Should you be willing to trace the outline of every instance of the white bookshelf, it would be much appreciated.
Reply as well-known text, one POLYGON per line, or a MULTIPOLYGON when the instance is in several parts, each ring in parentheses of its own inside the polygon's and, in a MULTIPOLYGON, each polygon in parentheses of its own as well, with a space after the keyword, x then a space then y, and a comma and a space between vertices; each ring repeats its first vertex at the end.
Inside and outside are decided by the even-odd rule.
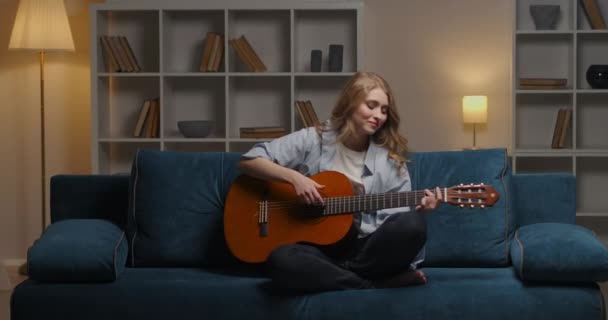
MULTIPOLYGON (((513 48, 513 139, 512 160, 514 171, 520 173, 562 172, 575 174, 577 181, 577 221, 603 234, 608 232, 602 226, 608 222, 608 197, 604 195, 604 188, 608 183, 608 130, 606 123, 608 116, 608 90, 592 89, 585 79, 586 69, 592 64, 608 64, 608 30, 592 30, 578 0, 516 0, 514 17, 513 48), (530 4, 559 4, 561 8, 561 17, 555 30, 536 30, 529 12, 530 4), (563 149, 552 149, 551 144, 558 108, 570 107, 573 111, 572 124, 563 149), (543 78, 568 78, 568 88, 557 90, 523 90, 518 88, 518 81, 520 77, 543 78)), ((598 1, 604 20, 608 23, 608 3, 603 0, 598 1)))
POLYGON ((311 100, 320 118, 328 118, 341 86, 362 66, 362 22, 363 6, 360 1, 264 1, 255 3, 244 1, 147 1, 131 0, 94 4, 90 6, 91 21, 92 157, 94 172, 108 174, 129 172, 133 157, 138 148, 184 151, 246 151, 262 139, 239 139, 239 127, 268 126, 283 126, 290 132, 300 129, 302 125, 294 106, 295 100, 311 100), (125 35, 143 71, 135 73, 106 72, 99 38, 103 35, 125 35), (144 99, 160 98, 160 134, 158 138, 133 138, 133 129, 144 99), (224 53, 219 72, 198 72, 206 32, 216 32, 224 35, 224 53), (268 68, 267 72, 249 72, 230 46, 227 40, 244 35, 268 68), (185 138, 178 131, 177 122, 181 120, 215 120, 215 126, 211 135, 205 138, 185 138), (327 72, 329 44, 344 44, 343 72, 327 72), (323 50, 322 72, 310 72, 310 52, 313 48, 323 50))

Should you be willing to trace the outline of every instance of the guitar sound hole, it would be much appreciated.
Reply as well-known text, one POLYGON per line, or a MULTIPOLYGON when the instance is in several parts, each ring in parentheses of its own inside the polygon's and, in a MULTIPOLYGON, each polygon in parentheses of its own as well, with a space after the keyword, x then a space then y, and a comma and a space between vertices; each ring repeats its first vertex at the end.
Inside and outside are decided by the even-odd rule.
POLYGON ((324 216, 325 209, 325 205, 304 205, 299 208, 296 213, 297 213, 298 217, 305 218, 319 218, 324 216))

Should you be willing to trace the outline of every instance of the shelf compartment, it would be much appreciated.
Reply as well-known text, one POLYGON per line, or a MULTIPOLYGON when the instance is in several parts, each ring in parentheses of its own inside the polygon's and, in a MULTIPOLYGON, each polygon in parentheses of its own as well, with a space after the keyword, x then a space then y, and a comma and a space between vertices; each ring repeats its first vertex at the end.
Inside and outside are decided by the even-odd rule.
MULTIPOLYGON (((224 10, 195 10, 189 11, 179 10, 163 11, 163 72, 199 72, 204 46, 206 42, 207 32, 215 32, 224 35, 224 10)), ((225 59, 222 58, 220 69, 221 72, 225 71, 224 64, 225 59)))
POLYGON ((166 138, 183 138, 178 129, 177 122, 184 120, 215 120, 213 132, 207 138, 224 138, 226 135, 225 106, 226 102, 225 93, 225 79, 222 77, 178 77, 164 77, 164 92, 163 121, 162 130, 166 138))
POLYGON ((600 94, 582 94, 577 96, 577 116, 576 120, 577 140, 577 149, 589 149, 594 150, 596 149, 608 151, 608 126, 605 124, 608 117, 608 93, 602 93, 600 94))
POLYGON ((523 78, 551 78, 568 79, 567 88, 573 88, 573 69, 572 65, 573 57, 573 34, 543 34, 542 36, 535 34, 518 34, 516 41, 518 42, 516 50, 516 86, 520 85, 518 79, 523 78))
MULTIPOLYGON (((229 22, 228 39, 238 38, 244 35, 249 43, 266 67, 268 72, 291 72, 290 45, 290 10, 229 10, 228 16, 229 22)), ((246 65, 240 61, 233 48, 228 44, 225 51, 228 53, 229 69, 232 72, 245 72, 249 71, 246 65)))
MULTIPOLYGON (((516 14, 517 20, 516 22, 517 30, 536 30, 535 25, 531 16, 529 8, 530 4, 544 4, 546 3, 541 3, 537 0, 518 0, 516 6, 517 13, 516 14)), ((547 4, 555 4, 560 5, 560 13, 555 30, 562 31, 572 30, 574 24, 572 2, 571 0, 556 0, 547 4)))
POLYGON ((574 174, 573 165, 573 161, 572 157, 523 157, 519 156, 515 158, 516 174, 527 173, 567 173, 574 174))
POLYGON ((166 142, 165 145, 164 150, 170 151, 185 152, 224 152, 226 147, 224 142, 196 142, 166 142))
POLYGON ((104 35, 115 36, 125 36, 127 39, 135 57, 143 72, 159 72, 159 46, 159 16, 157 10, 115 11, 111 10, 97 11, 97 50, 98 72, 105 72, 106 68, 104 62, 104 57, 100 40, 100 36, 104 35))
POLYGON ((158 98, 160 90, 160 77, 136 77, 132 78, 122 77, 105 77, 97 79, 97 99, 98 113, 97 115, 99 139, 116 138, 133 138, 134 129, 141 109, 146 99, 158 98))
MULTIPOLYGON (((297 76, 295 79, 295 100, 310 100, 320 121, 322 122, 330 118, 334 106, 338 99, 342 89, 346 83, 350 78, 350 76, 321 76, 315 77, 307 76, 303 77, 297 76)), ((298 113, 294 109, 294 113, 296 120, 297 128, 302 128, 302 123, 298 113)), ((295 108, 295 105, 291 107, 295 108)))
POLYGON ((138 149, 145 149, 160 150, 160 143, 156 142, 100 142, 99 145, 99 155, 98 153, 100 167, 98 171, 101 174, 129 174, 131 171, 132 163, 138 149))
POLYGON ((590 65, 595 64, 608 64, 608 33, 590 33, 586 34, 579 34, 577 44, 577 81, 579 89, 592 89, 586 79, 586 72, 590 65))
MULTIPOLYGON (((551 148, 552 139, 558 112, 560 108, 566 107, 571 108, 573 98, 571 94, 517 94, 516 99, 515 122, 517 136, 516 134, 515 148, 519 150, 528 149, 558 150, 551 148)), ((571 148, 571 133, 566 140, 565 149, 571 148)))
POLYGON ((608 163, 608 157, 577 157, 576 162, 577 190, 577 212, 608 212, 608 197, 600 195, 608 183, 608 166, 605 165, 608 163))
POLYGON ((311 50, 317 49, 322 51, 322 63, 321 72, 328 72, 329 52, 329 44, 339 44, 343 45, 343 72, 355 72, 357 68, 357 11, 353 9, 351 10, 295 10, 294 29, 294 54, 295 64, 294 68, 296 72, 310 72, 310 66, 311 50))
POLYGON ((275 126, 280 126, 285 128, 289 133, 291 130, 291 96, 290 91, 291 78, 286 76, 284 77, 229 77, 229 126, 228 130, 230 138, 239 138, 240 134, 239 128, 244 127, 275 126))

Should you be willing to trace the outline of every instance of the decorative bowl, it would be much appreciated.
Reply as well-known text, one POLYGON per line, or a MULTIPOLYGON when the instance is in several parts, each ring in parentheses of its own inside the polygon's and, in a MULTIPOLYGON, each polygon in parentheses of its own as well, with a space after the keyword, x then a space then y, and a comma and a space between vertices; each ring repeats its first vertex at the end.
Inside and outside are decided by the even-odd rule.
POLYGON ((204 138, 210 135, 213 130, 215 125, 215 121, 211 120, 186 120, 182 121, 178 121, 177 124, 179 131, 184 137, 193 138, 204 138))

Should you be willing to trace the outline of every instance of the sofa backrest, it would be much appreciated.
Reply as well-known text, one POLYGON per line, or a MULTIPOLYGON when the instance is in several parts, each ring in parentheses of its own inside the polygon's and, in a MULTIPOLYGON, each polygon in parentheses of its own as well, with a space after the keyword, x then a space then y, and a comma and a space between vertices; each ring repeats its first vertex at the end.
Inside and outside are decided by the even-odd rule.
MULTIPOLYGON (((229 251, 223 236, 223 212, 225 197, 234 179, 240 174, 237 168, 240 153, 203 153, 139 150, 134 159, 131 173, 127 230, 130 246, 129 265, 136 267, 219 267, 239 264, 229 251)), ((412 180, 412 187, 416 190, 438 186, 448 187, 464 183, 482 183, 491 185, 498 191, 500 198, 494 206, 485 208, 461 208, 443 204, 436 210, 426 215, 428 233, 424 266, 508 266, 508 244, 512 231, 512 222, 510 200, 510 170, 505 149, 489 149, 473 151, 411 153, 408 165, 412 180)))
POLYGON ((509 265, 509 243, 513 230, 513 220, 511 210, 511 174, 506 149, 485 149, 479 150, 428 152, 412 153, 408 165, 414 190, 431 189, 437 186, 446 187, 462 184, 479 184, 492 185, 501 197, 492 207, 480 208, 464 208, 443 204, 437 209, 426 215, 427 225, 427 233, 426 256, 423 266, 437 266, 496 267, 509 265))
POLYGON ((222 220, 225 196, 232 182, 238 175, 237 165, 240 154, 219 152, 213 153, 171 152, 148 150, 138 150, 134 159, 131 174, 127 231, 130 246, 129 255, 130 265, 134 267, 204 267, 223 266, 238 263, 229 252, 224 240, 222 220))

